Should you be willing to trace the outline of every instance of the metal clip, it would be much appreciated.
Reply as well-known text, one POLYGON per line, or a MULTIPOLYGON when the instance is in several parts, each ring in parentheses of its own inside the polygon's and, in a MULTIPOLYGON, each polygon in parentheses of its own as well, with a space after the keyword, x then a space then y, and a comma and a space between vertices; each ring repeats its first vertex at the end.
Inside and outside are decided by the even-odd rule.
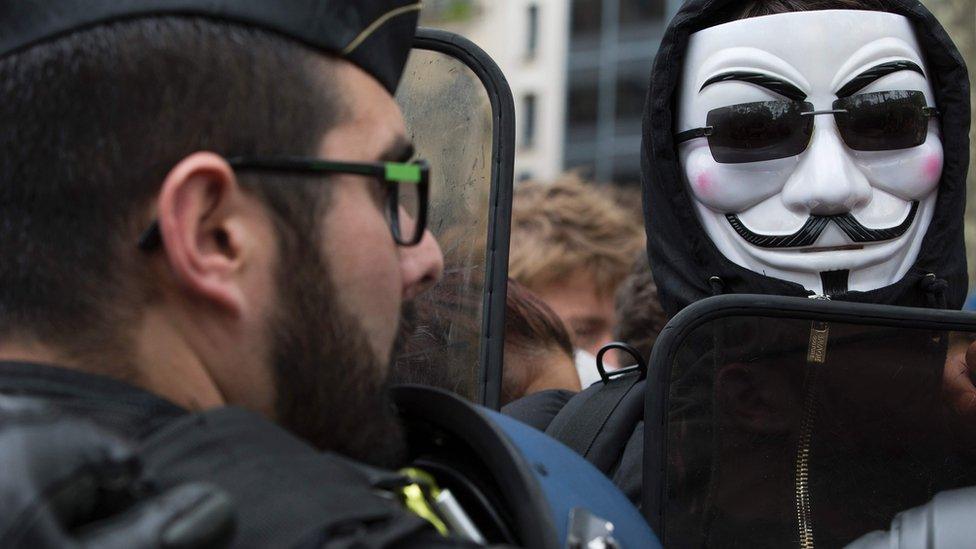
POLYGON ((567 538, 567 548, 572 549, 620 549, 620 544, 613 536, 614 528, 613 523, 597 516, 585 509, 577 507, 570 510, 569 523, 569 530, 567 538))
POLYGON ((407 508, 417 515, 431 523, 442 536, 452 535, 480 544, 486 543, 485 538, 449 490, 440 488, 433 477, 425 471, 415 468, 406 468, 398 471, 413 483, 402 486, 397 490, 407 508))
POLYGON ((641 378, 646 377, 648 367, 646 361, 641 355, 639 351, 629 344, 622 342, 612 342, 603 346, 598 352, 596 358, 597 369, 604 384, 608 383, 613 377, 619 377, 638 370, 641 374, 641 378), (635 365, 612 371, 608 373, 605 368, 603 358, 607 351, 617 349, 627 352, 636 361, 635 365))

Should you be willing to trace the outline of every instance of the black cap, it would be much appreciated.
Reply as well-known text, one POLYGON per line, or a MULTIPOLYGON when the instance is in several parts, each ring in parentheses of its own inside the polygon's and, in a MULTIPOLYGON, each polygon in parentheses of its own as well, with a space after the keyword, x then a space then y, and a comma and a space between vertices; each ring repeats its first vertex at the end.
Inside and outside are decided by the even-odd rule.
POLYGON ((201 16, 260 28, 281 34, 312 47, 345 58, 375 77, 391 94, 395 92, 410 50, 421 4, 418 0, 17 0, 0 2, 0 56, 4 56, 37 43, 95 25, 132 18, 171 15, 201 16))

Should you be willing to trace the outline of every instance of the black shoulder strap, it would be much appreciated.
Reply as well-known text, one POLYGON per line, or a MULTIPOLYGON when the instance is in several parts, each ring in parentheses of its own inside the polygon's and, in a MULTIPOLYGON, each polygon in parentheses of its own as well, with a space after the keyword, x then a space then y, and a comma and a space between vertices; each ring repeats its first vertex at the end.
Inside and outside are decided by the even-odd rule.
POLYGON ((643 416, 643 397, 644 379, 637 372, 614 378, 605 383, 597 383, 572 398, 554 418, 545 432, 573 449, 606 474, 610 474, 618 461, 634 428, 643 416))
POLYGON ((363 536, 372 536, 381 532, 395 537, 412 535, 430 526, 421 519, 403 510, 398 502, 376 495, 371 484, 373 474, 338 456, 320 452, 257 414, 235 408, 223 408, 195 414, 188 414, 157 431, 143 441, 140 451, 147 478, 159 486, 165 487, 190 481, 209 481, 223 488, 233 499, 237 512, 237 530, 235 546, 258 547, 290 547, 310 539, 332 539, 357 532, 363 536))

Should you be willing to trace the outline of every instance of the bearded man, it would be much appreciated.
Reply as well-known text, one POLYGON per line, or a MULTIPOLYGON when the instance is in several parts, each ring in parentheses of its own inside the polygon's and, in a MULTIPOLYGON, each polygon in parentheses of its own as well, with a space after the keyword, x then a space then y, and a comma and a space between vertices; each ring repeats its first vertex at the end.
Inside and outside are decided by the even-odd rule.
MULTIPOLYGON (((158 481, 164 486, 194 476, 211 478, 240 501, 265 504, 239 506, 237 544, 277 546, 358 538, 362 543, 452 543, 444 537, 428 538, 429 524, 376 494, 366 472, 331 454, 320 454, 282 433, 246 434, 270 419, 317 448, 376 465, 396 463, 403 439, 386 394, 388 367, 401 307, 441 277, 442 253, 423 225, 428 167, 415 159, 393 94, 411 46, 419 3, 374 1, 273 2, 256 0, 228 3, 175 1, 91 2, 63 0, 12 3, 0 10, 0 68, 6 96, 0 107, 0 258, 0 387, 7 426, 26 408, 82 420, 112 437, 159 449, 159 471, 175 471, 172 460, 206 451, 200 447, 164 456, 186 439, 164 433, 193 412, 231 406, 247 409, 209 416, 200 425, 238 441, 210 447, 210 460, 158 481), (246 476, 224 474, 255 455, 246 476), (294 473, 311 459, 320 463, 301 476, 294 473), (262 462, 260 456, 281 455, 294 461, 262 462)), ((43 464, 57 459, 56 439, 3 434, 14 456, 24 440, 45 440, 53 445, 26 460, 25 484, 43 464)), ((5 546, 52 541, 35 535, 36 521, 16 522, 1 534, 5 546)), ((86 452, 110 462, 114 446, 86 452)), ((80 429, 54 429, 53 434, 83 439, 80 429)), ((82 516, 74 515, 59 526, 76 529, 82 516)), ((120 546, 139 545, 139 538, 122 536, 120 546)), ((81 458, 60 466, 90 469, 81 458)))

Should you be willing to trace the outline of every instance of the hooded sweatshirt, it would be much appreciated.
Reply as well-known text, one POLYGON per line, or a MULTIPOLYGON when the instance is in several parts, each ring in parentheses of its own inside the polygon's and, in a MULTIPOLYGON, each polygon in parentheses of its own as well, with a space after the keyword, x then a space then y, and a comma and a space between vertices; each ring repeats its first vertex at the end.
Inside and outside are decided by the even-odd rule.
MULTIPOLYGON (((673 461, 669 494, 694 494, 667 502, 671 531, 664 534, 673 546, 725 546, 748 540, 752 546, 814 543, 797 528, 813 517, 819 546, 835 546, 852 540, 852 534, 883 526, 891 514, 943 487, 930 467, 941 459, 939 434, 930 430, 937 422, 940 374, 945 348, 937 342, 929 344, 883 334, 870 351, 850 349, 846 356, 838 347, 818 378, 811 376, 803 355, 777 358, 757 380, 783 385, 774 392, 797 397, 785 410, 800 411, 793 433, 814 432, 812 441, 735 441, 732 456, 760 448, 783 455, 766 455, 769 466, 783 465, 780 483, 774 467, 767 471, 765 487, 791 488, 790 478, 801 478, 794 462, 802 445, 811 464, 803 466, 804 492, 816 503, 845 501, 844 496, 863 493, 865 502, 847 497, 848 510, 819 505, 805 508, 806 519, 798 519, 792 490, 783 490, 779 511, 750 520, 730 516, 736 505, 721 504, 723 492, 738 474, 724 461, 734 438, 726 424, 730 413, 721 406, 719 376, 743 364, 761 371, 764 362, 733 358, 737 328, 762 341, 746 347, 768 351, 778 339, 790 340, 793 328, 780 321, 755 320, 752 326, 745 320, 727 323, 697 334, 702 341, 685 343, 703 353, 680 371, 672 369, 668 422, 673 433, 668 459, 673 461), (876 381, 886 379, 894 356, 916 377, 888 385, 876 381), (891 394, 907 389, 901 415, 890 413, 891 394), (839 527, 834 513, 847 514, 839 527), (925 449, 924 455, 911 454, 912 449, 925 449), (877 350, 899 351, 887 356, 877 350), (874 469, 862 467, 866 463, 877 463, 874 469)), ((698 300, 722 293, 763 294, 803 297, 811 294, 801 285, 748 270, 725 258, 702 227, 687 188, 674 139, 677 97, 690 34, 736 19, 744 3, 732 0, 689 0, 672 20, 654 63, 643 119, 642 178, 648 252, 662 304, 669 317, 698 300)), ((964 235, 965 192, 969 158, 970 93, 968 75, 962 57, 934 16, 916 0, 889 0, 889 11, 905 16, 912 25, 926 61, 940 116, 945 161, 934 213, 914 265, 894 284, 869 291, 851 291, 831 296, 834 300, 915 307, 960 308, 968 291, 964 235)), ((866 336, 852 328, 835 327, 850 330, 855 340, 866 336)), ((756 492, 751 498, 776 499, 756 492)))
MULTIPOLYGON (((642 155, 642 185, 648 252, 662 305, 670 317, 693 302, 721 293, 767 294, 789 296, 811 295, 802 285, 750 271, 725 258, 709 238, 698 219, 679 164, 674 137, 677 95, 689 36, 695 32, 736 19, 744 4, 735 0, 689 0, 671 22, 662 41, 652 71, 643 120, 642 155)), ((944 164, 934 215, 914 265, 896 283, 870 291, 851 291, 831 298, 853 302, 960 309, 967 294, 967 274, 964 238, 964 214, 969 155, 970 98, 968 74, 964 61, 942 26, 926 8, 914 0, 889 0, 890 12, 906 16, 913 26, 927 62, 940 116, 944 153, 944 164)))
MULTIPOLYGON (((764 294, 803 297, 811 294, 799 284, 762 275, 739 266, 724 257, 705 232, 695 212, 678 159, 674 137, 677 94, 689 36, 695 32, 736 19, 744 4, 739 0, 689 0, 674 18, 664 36, 651 75, 643 122, 642 179, 648 251, 663 308, 670 317, 693 302, 721 293, 764 294)), ((965 186, 969 159, 970 97, 968 75, 963 59, 938 21, 919 2, 908 0, 889 0, 890 11, 909 18, 925 56, 940 118, 945 160, 934 214, 913 267, 896 283, 867 292, 852 291, 831 297, 836 300, 921 307, 960 308, 968 289, 964 241, 965 186)), ((671 421, 685 422, 684 438, 672 442, 681 456, 687 448, 689 460, 679 462, 685 471, 683 490, 705 494, 696 516, 711 516, 708 529, 699 523, 686 525, 700 534, 690 536, 672 531, 670 544, 695 546, 733 540, 737 533, 782 529, 783 537, 795 531, 788 515, 782 522, 740 524, 729 531, 734 521, 721 520, 709 502, 718 470, 713 454, 694 454, 696 449, 720 443, 711 427, 722 410, 712 407, 713 382, 717 366, 729 362, 728 349, 714 343, 729 338, 737 326, 725 326, 717 333, 700 333, 700 351, 684 374, 671 379, 671 421)), ((626 440, 608 474, 636 503, 641 501, 643 422, 632 423, 633 435, 626 440)), ((819 417, 818 429, 845 427, 834 441, 862 440, 864 421, 846 422, 851 409, 834 408, 819 417)), ((532 413, 512 413, 515 417, 532 420, 545 429, 560 406, 545 407, 547 418, 527 417, 541 413, 546 393, 525 398, 536 399, 535 406, 521 406, 532 413)), ((846 383, 830 384, 848 374, 828 371, 819 384, 826 386, 824 397, 847 394, 846 383)), ((912 361, 923 377, 941 367, 927 358, 944 352, 944 347, 930 352, 925 345, 923 355, 912 361)), ((787 380, 801 394, 811 393, 801 366, 787 380)), ((821 473, 838 462, 825 459, 821 449, 814 448, 817 459, 812 472, 818 482, 821 473)), ((768 323, 750 330, 767 338, 783 336, 776 329, 779 323, 768 323)), ((583 406, 602 387, 594 386, 572 399, 583 406)), ((880 472, 873 486, 900 485, 880 472)), ((824 498, 823 487, 835 484, 829 476, 811 491, 824 498)), ((861 369, 867 372, 886 367, 875 360, 861 369)), ((789 516, 794 510, 789 500, 782 508, 789 516)), ((690 508, 671 509, 688 516, 690 508)), ((854 453, 864 446, 858 443, 848 449, 854 453)), ((892 508, 903 509, 900 502, 892 501, 892 508)), ((784 538, 773 534, 770 538, 782 542, 784 538)), ((831 441, 821 437, 819 447, 831 441)))

